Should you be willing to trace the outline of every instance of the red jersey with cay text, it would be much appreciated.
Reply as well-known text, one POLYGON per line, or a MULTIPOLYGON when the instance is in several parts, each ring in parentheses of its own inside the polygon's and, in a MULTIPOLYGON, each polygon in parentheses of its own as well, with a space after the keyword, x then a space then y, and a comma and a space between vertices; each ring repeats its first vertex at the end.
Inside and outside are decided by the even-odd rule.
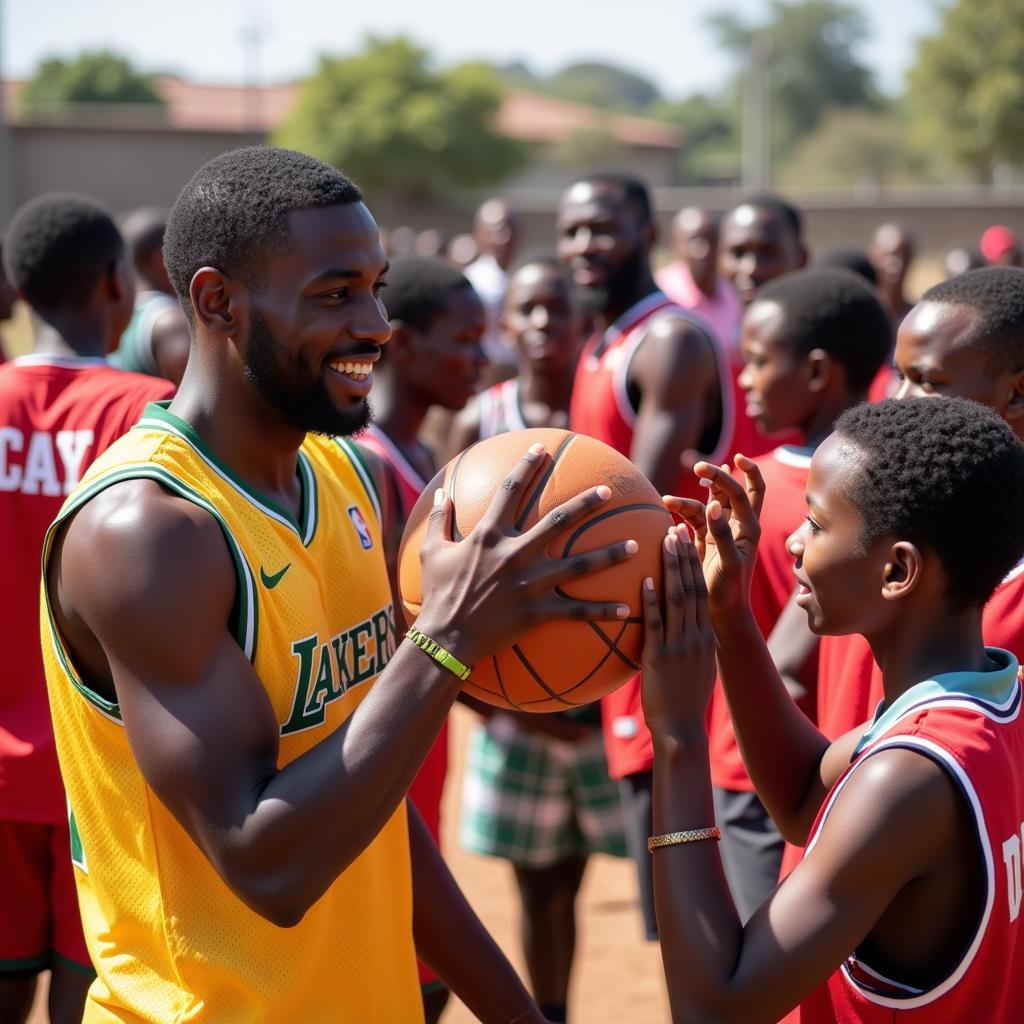
MULTIPOLYGON (((571 429, 594 437, 630 458, 637 416, 628 388, 630 363, 655 322, 666 317, 688 320, 704 330, 717 355, 721 400, 721 428, 715 450, 706 454, 708 459, 718 463, 731 452, 734 419, 729 357, 699 321, 660 292, 656 291, 641 299, 602 334, 595 334, 584 347, 575 376, 570 412, 571 429)), ((653 769, 653 744, 641 707, 640 680, 639 674, 602 700, 602 717, 610 776, 616 778, 653 769)), ((702 498, 703 493, 691 475, 681 476, 679 494, 702 498)))
POLYGON ((137 422, 148 402, 168 398, 175 390, 168 381, 114 369, 103 360, 39 355, 20 357, 0 366, 0 559, 4 569, 4 584, 0 596, 0 626, 5 663, 0 684, 0 819, 55 824, 66 820, 67 812, 54 746, 40 647, 39 626, 40 561, 44 536, 68 494, 94 459, 137 422))
POLYGON ((867 759, 885 749, 905 748, 930 758, 951 775, 970 810, 978 836, 986 888, 983 910, 964 954, 948 975, 926 991, 891 980, 853 953, 827 983, 827 999, 819 991, 800 1008, 802 1024, 891 1024, 895 1021, 926 1024, 1009 1023, 1024 1020, 1024 933, 1022 929, 1022 848, 1024 844, 1024 724, 1021 714, 1021 690, 1016 659, 1007 652, 991 649, 988 654, 1003 667, 990 673, 955 673, 919 684, 898 699, 865 736, 868 740, 829 795, 812 830, 810 848, 827 824, 830 810, 839 792, 867 759))

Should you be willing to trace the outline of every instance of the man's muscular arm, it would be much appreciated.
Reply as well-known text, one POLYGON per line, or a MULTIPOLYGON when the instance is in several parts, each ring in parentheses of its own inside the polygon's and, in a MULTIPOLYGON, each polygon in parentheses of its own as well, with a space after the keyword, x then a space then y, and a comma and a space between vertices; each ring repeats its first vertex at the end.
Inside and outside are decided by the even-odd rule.
MULTIPOLYGON (((237 591, 233 564, 217 523, 202 510, 145 480, 115 485, 92 500, 70 521, 51 558, 48 585, 57 624, 88 683, 118 701, 127 735, 143 776, 230 887, 254 910, 281 926, 294 925, 385 824, 405 794, 458 691, 458 679, 411 644, 402 643, 378 683, 343 726, 284 768, 278 768, 278 724, 263 686, 226 626, 237 591)), ((491 645, 496 649, 531 622, 558 614, 614 618, 617 606, 558 601, 550 588, 573 574, 572 565, 537 558, 560 523, 518 536, 508 528, 520 495, 544 461, 528 455, 508 477, 477 540, 454 545, 441 540, 452 510, 447 502, 435 508, 428 543, 435 566, 434 605, 423 609, 423 629, 464 661, 472 662, 491 645)), ((569 518, 578 518, 604 500, 594 491, 576 498, 569 518)), ((623 544, 592 557, 593 570, 628 556, 623 544)))
POLYGON ((710 403, 708 398, 718 378, 718 363, 712 342, 702 330, 686 320, 667 318, 655 323, 635 354, 628 376, 641 394, 630 458, 661 494, 675 493, 681 476, 680 456, 686 449, 697 449, 705 429, 708 415, 716 409, 719 398, 710 403))

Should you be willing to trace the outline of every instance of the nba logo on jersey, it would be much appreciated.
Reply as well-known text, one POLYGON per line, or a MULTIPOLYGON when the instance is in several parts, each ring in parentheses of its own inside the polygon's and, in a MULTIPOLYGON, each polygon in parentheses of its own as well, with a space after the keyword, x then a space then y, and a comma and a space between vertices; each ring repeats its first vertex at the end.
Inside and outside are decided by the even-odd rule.
POLYGON ((358 507, 354 505, 348 508, 348 513, 364 550, 369 550, 374 545, 367 524, 358 507))

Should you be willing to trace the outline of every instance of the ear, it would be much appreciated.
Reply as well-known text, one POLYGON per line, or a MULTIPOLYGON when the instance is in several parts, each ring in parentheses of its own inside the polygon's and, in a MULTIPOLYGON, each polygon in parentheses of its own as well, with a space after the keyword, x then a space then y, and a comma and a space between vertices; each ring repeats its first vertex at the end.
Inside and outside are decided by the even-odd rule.
POLYGON ((1011 427, 1018 437, 1024 436, 1024 370, 1016 373, 1006 375, 1004 383, 1004 393, 1007 397, 1000 411, 1002 416, 1011 427))
POLYGON ((800 243, 798 245, 798 267, 802 269, 808 265, 810 258, 810 254, 808 249, 804 244, 800 243))
POLYGON ((388 344, 387 363, 391 364, 408 360, 411 356, 415 340, 419 333, 417 329, 406 321, 399 319, 390 320, 391 334, 388 344))
POLYGON ((224 272, 211 267, 202 267, 194 274, 189 286, 189 293, 197 325, 201 324, 209 331, 227 337, 234 337, 244 333, 247 329, 248 310, 246 301, 247 295, 243 286, 224 272))
POLYGON ((126 304, 134 294, 133 274, 123 255, 111 265, 102 280, 108 298, 113 305, 120 306, 126 304))
POLYGON ((920 550, 913 543, 906 541, 898 541, 892 545, 885 564, 881 592, 884 600, 898 600, 904 598, 915 590, 920 584, 924 569, 924 563, 920 550))
POLYGON ((809 373, 807 384, 808 390, 815 394, 819 394, 826 390, 839 367, 828 353, 819 348, 810 351, 804 359, 809 373))

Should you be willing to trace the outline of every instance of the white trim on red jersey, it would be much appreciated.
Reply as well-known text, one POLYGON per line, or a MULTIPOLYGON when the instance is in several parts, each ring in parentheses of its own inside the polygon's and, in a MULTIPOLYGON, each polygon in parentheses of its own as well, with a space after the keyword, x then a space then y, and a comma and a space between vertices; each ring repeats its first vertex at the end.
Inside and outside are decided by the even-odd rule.
POLYGON ((426 488, 428 481, 424 480, 400 450, 384 431, 375 424, 370 424, 365 432, 386 450, 393 467, 404 479, 409 486, 421 492, 426 488))

